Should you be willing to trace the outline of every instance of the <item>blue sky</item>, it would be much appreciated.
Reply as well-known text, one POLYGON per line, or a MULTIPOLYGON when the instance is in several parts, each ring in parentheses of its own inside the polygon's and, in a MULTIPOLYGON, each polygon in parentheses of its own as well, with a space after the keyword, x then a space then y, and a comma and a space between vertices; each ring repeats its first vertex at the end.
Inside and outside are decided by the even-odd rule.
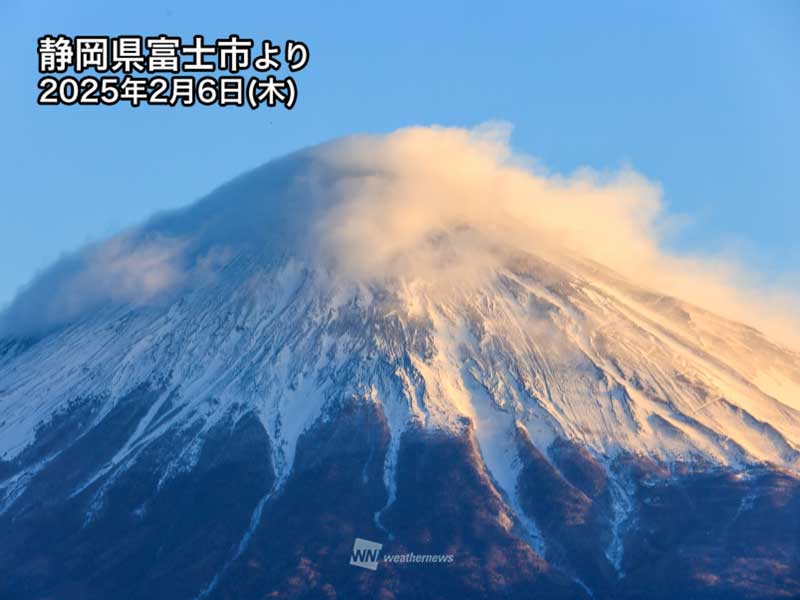
POLYGON ((187 204, 236 174, 295 149, 349 133, 387 131, 414 124, 470 126, 489 120, 509 120, 515 127, 511 143, 517 151, 537 157, 548 169, 566 173, 582 165, 612 170, 628 164, 662 186, 669 211, 684 216, 686 225, 669 243, 677 250, 732 253, 767 277, 797 282, 800 260, 800 68, 800 2, 614 2, 506 3, 420 2, 387 3, 165 2, 52 1, 6 0, 0 4, 1 89, 0 200, 0 304, 7 302, 18 288, 61 253, 135 223, 156 211, 187 204), (206 108, 38 107, 36 39, 46 33, 170 35, 220 37, 233 33, 258 39, 303 39, 312 51, 311 65, 298 76, 300 96, 294 111, 206 108))

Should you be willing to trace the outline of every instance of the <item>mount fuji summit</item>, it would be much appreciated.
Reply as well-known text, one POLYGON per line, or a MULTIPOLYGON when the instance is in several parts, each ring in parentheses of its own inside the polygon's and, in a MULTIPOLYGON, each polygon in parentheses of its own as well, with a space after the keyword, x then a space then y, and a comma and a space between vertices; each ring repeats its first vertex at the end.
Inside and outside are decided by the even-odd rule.
POLYGON ((194 204, 68 254, 30 281, 0 315, 0 600, 359 598, 715 599, 800 598, 800 359, 797 322, 778 302, 745 290, 716 261, 664 252, 659 232, 665 219, 657 186, 635 173, 555 175, 510 152, 502 125, 475 129, 411 128, 380 136, 353 136, 297 152, 242 175, 194 204), (381 548, 370 568, 351 564, 357 537, 381 548))

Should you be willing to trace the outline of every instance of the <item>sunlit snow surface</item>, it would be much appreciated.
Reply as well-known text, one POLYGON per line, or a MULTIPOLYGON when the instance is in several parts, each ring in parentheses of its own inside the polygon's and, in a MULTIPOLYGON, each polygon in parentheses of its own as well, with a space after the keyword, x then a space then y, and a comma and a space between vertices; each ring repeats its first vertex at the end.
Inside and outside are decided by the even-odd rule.
MULTIPOLYGON (((35 439, 36 429, 78 398, 101 398, 102 410, 93 417, 99 422, 120 398, 145 382, 163 394, 113 459, 96 477, 132 463, 145 446, 176 427, 195 431, 196 442, 225 415, 256 411, 272 439, 278 480, 290 473, 297 438, 335 401, 348 396, 379 404, 390 423, 394 442, 412 421, 430 428, 462 428, 465 416, 473 422, 483 458, 495 481, 513 498, 518 464, 512 430, 522 425, 535 445, 545 451, 556 435, 578 441, 600 457, 612 457, 621 450, 642 453, 668 463, 678 460, 742 467, 763 460, 797 472, 800 423, 797 391, 800 381, 797 355, 773 345, 755 331, 668 298, 638 291, 597 268, 575 263, 570 271, 532 257, 514 261, 479 289, 454 289, 447 299, 426 297, 424 286, 330 288, 309 266, 289 258, 269 264, 245 254, 231 260, 215 283, 186 292, 164 304, 136 308, 108 307, 27 346, 11 344, 5 349, 0 366, 0 456, 8 462, 35 439), (154 418, 167 398, 174 404, 167 418, 154 418)), ((191 446, 174 459, 168 470, 190 469, 196 453, 191 446)), ((6 493, 25 483, 25 473, 3 483, 6 493)))
MULTIPOLYGON (((392 504, 400 434, 410 426, 461 432, 471 422, 489 476, 519 519, 534 547, 541 542, 536 526, 521 514, 516 485, 521 466, 514 434, 520 428, 545 455, 554 438, 569 438, 589 450, 601 464, 610 465, 620 452, 639 453, 668 465, 727 466, 738 470, 763 461, 797 473, 800 469, 800 355, 768 341, 757 331, 671 297, 647 291, 589 260, 488 245, 492 258, 473 272, 462 265, 437 282, 436 261, 446 261, 480 236, 463 226, 436 232, 429 241, 435 258, 421 278, 402 271, 363 280, 340 277, 325 255, 305 250, 316 231, 306 215, 320 209, 295 172, 301 157, 271 165, 223 188, 191 208, 159 217, 139 229, 60 264, 19 298, 6 317, 24 320, 50 308, 48 284, 63 309, 47 330, 0 338, 0 459, 9 464, 34 443, 41 427, 85 402, 99 406, 79 430, 85 434, 133 391, 146 386, 159 396, 112 459, 70 492, 77 495, 102 479, 94 502, 102 503, 104 491, 165 433, 190 440, 164 459, 161 483, 194 466, 209 430, 251 412, 259 417, 270 438, 278 490, 291 472, 298 437, 345 398, 376 404, 384 415, 392 436, 383 474, 392 504), (280 204, 263 201, 280 188, 280 204), (460 281, 459 274, 480 275, 460 281)), ((64 448, 63 444, 15 470, 0 483, 0 512, 11 506, 38 472, 64 448)), ((625 482, 613 482, 617 526, 626 519, 625 482)), ((618 564, 620 551, 614 539, 608 555, 618 564)))

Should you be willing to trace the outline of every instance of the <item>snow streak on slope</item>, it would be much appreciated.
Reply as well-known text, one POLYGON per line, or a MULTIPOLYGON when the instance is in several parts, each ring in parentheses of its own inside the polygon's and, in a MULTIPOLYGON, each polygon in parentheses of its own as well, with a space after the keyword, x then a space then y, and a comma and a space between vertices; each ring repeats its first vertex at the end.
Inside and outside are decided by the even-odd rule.
MULTIPOLYGON (((770 342, 759 332, 628 280, 572 248, 556 251, 547 227, 503 229, 474 198, 467 203, 488 219, 486 228, 455 214, 444 204, 435 206, 440 225, 430 231, 425 197, 409 203, 414 211, 384 235, 397 235, 402 245, 378 248, 374 231, 363 239, 352 236, 374 221, 383 206, 392 214, 408 190, 395 165, 408 150, 403 139, 384 164, 340 164, 332 146, 277 162, 224 187, 192 208, 159 217, 126 237, 124 247, 145 262, 150 285, 144 298, 134 294, 137 262, 94 248, 46 275, 19 298, 47 308, 48 331, 10 329, 0 348, 0 459, 11 463, 11 475, 0 483, 0 507, 7 511, 42 465, 65 446, 29 461, 26 457, 42 427, 84 405, 98 406, 79 431, 88 432, 136 389, 152 390, 157 397, 112 459, 72 490, 75 495, 101 480, 106 487, 163 436, 179 434, 187 443, 165 459, 162 482, 194 465, 207 432, 218 423, 254 412, 270 437, 278 490, 290 473, 299 436, 318 419, 325 419, 343 398, 378 404, 392 433, 384 474, 391 505, 399 439, 409 425, 459 432, 471 421, 481 456, 496 488, 521 519, 516 487, 520 464, 513 433, 521 428, 544 454, 555 438, 574 439, 608 464, 619 452, 641 453, 663 462, 740 467, 764 460, 800 472, 800 355, 770 342), (59 293, 76 294, 87 281, 97 286, 106 278, 126 282, 124 295, 94 292, 88 306, 58 310, 59 293), (544 239, 541 245, 522 242, 524 233, 544 239), (389 205, 364 203, 372 197, 390 199, 389 205), (331 233, 343 219, 354 228, 331 233), (38 295, 50 285, 54 301, 38 295)), ((431 195, 459 193, 472 165, 502 190, 532 183, 504 180, 481 164, 482 150, 463 155, 454 174, 417 164, 410 172, 430 183, 431 195)), ((563 197, 571 187, 534 186, 536 193, 563 197)), ((632 193, 624 186, 597 191, 602 198, 632 193)), ((506 200, 496 210, 513 220, 515 204, 506 200)), ((17 302, 4 319, 27 317, 17 302)), ((536 524, 527 523, 529 537, 538 539, 536 524)), ((94 500, 101 507, 104 486, 94 500)), ((609 550, 618 563, 620 548, 609 550)))
MULTIPOLYGON (((1 362, 0 453, 9 461, 35 440, 36 429, 78 399, 103 398, 98 422, 123 396, 144 384, 163 391, 112 461, 75 491, 130 465, 142 450, 169 431, 191 431, 198 440, 225 415, 256 411, 273 441, 273 460, 280 481, 289 473, 298 436, 340 398, 353 397, 380 404, 390 423, 394 441, 411 421, 430 427, 460 430, 464 417, 473 421, 482 456, 497 483, 513 503, 517 463, 512 431, 520 423, 537 446, 545 450, 556 435, 578 440, 597 454, 612 456, 621 450, 643 453, 666 462, 678 460, 739 466, 765 460, 793 470, 799 467, 800 413, 791 406, 792 398, 774 398, 739 373, 757 368, 746 354, 736 363, 733 351, 745 338, 765 345, 762 354, 786 360, 785 378, 793 378, 792 358, 747 329, 730 324, 721 339, 696 341, 712 317, 675 301, 620 291, 602 277, 582 278, 531 257, 520 258, 481 289, 453 290, 447 302, 419 290, 397 293, 377 288, 331 289, 319 283, 314 272, 290 259, 265 272, 259 262, 242 256, 225 268, 231 271, 217 286, 188 293, 168 306, 143 310, 110 310, 78 323, 23 350, 8 349, 1 362), (671 310, 684 311, 684 321, 669 320, 671 310), (713 350, 712 344, 725 346, 727 357, 713 350)), ((194 451, 175 456, 168 470, 191 468, 194 451)), ((2 484, 9 495, 21 482, 17 476, 2 484)))

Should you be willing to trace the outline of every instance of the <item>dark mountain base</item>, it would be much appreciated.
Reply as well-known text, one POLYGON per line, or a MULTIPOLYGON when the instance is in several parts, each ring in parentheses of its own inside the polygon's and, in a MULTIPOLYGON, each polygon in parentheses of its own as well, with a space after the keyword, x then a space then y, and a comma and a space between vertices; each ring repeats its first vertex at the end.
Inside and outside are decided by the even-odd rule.
MULTIPOLYGON (((725 470, 677 474, 641 458, 627 457, 614 463, 615 481, 587 452, 567 442, 557 442, 546 457, 521 435, 518 439, 523 464, 519 482, 521 507, 540 529, 547 549, 537 556, 484 468, 468 425, 461 437, 411 428, 402 439, 396 467, 396 499, 388 506, 383 474, 390 436, 382 415, 373 404, 345 403, 300 438, 292 471, 282 486, 276 486, 268 437, 255 416, 219 424, 206 438, 194 467, 160 483, 166 460, 190 445, 193 432, 170 432, 115 479, 113 469, 73 497, 77 485, 110 461, 119 448, 104 446, 103 440, 126 439, 154 398, 141 390, 119 405, 99 426, 51 460, 35 476, 25 492, 0 519, 0 596, 3 600, 54 599, 124 599, 397 598, 785 598, 800 597, 800 482, 784 473, 764 468, 749 473, 747 479, 725 470), (385 554, 453 554, 452 564, 380 563, 374 572, 348 564, 355 537, 380 542, 385 554), (625 544, 618 571, 606 555, 617 534, 625 544), (616 530, 619 513, 617 482, 624 482, 630 507, 616 530)), ((43 432, 45 454, 59 448, 58 430, 43 432)), ((5 465, 10 473, 21 465, 5 465)), ((78 427, 67 420, 61 427, 78 427)))

